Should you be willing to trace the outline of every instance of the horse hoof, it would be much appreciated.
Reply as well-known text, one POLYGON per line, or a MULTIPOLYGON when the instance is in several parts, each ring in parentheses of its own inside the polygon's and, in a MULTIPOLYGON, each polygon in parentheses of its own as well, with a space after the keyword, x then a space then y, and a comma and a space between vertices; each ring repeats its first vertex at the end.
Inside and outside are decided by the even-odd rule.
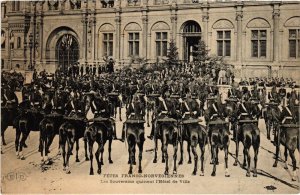
POLYGON ((138 173, 142 173, 142 170, 138 170, 138 173))
POLYGON ((277 167, 277 163, 275 163, 274 162, 273 167, 277 167))
POLYGON ((196 171, 193 171, 192 175, 196 175, 196 171))
POLYGON ((225 177, 230 177, 230 174, 225 174, 225 177))
POLYGON ((103 161, 99 162, 102 164, 100 165, 104 165, 103 161))
POLYGON ((86 156, 85 161, 89 161, 89 158, 87 157, 86 156))
POLYGON ((204 176, 204 172, 202 172, 201 171, 200 176, 204 176))
POLYGON ((162 163, 165 163, 165 159, 162 159, 162 163))
POLYGON ((23 156, 19 158, 22 160, 25 160, 25 157, 23 156))
POLYGON ((3 142, 3 146, 6 146, 7 145, 6 142, 3 142))
POLYGON ((99 169, 98 168, 97 172, 100 176, 101 173, 101 170, 99 169))
POLYGON ((257 177, 257 173, 253 173, 253 177, 257 177))
POLYGON ((288 166, 286 165, 285 164, 284 169, 288 170, 288 166))
POLYGON ((173 174, 176 175, 177 173, 176 169, 175 171, 174 169, 173 174))
POLYGON ((193 162, 190 160, 189 159, 188 164, 191 164, 193 162))
POLYGON ((214 176, 212 177, 216 176, 216 173, 215 172, 212 172, 211 176, 214 176))
POLYGON ((61 152, 58 152, 57 155, 61 155, 61 152))
POLYGON ((111 160, 109 160, 109 164, 113 164, 113 161, 111 160))
POLYGON ((94 172, 92 171, 90 171, 90 175, 94 175, 94 172))
POLYGON ((210 164, 214 164, 213 159, 211 162, 210 160, 210 164))
POLYGON ((183 161, 179 161, 179 163, 177 164, 182 165, 183 163, 183 161))
POLYGON ((130 164, 130 160, 128 160, 128 164, 130 164))
POLYGON ((76 162, 80 162, 80 161, 77 157, 76 162))
POLYGON ((127 173, 131 175, 132 174, 132 170, 128 170, 130 171, 127 173))
POLYGON ((136 165, 136 162, 131 163, 134 165, 136 165))
POLYGON ((66 174, 70 174, 71 172, 72 171, 68 170, 67 169, 66 174))
POLYGON ((236 162, 234 162, 233 166, 237 166, 239 164, 236 162))
POLYGON ((292 181, 296 181, 296 178, 294 177, 292 177, 292 181))
POLYGON ((216 165, 219 165, 219 162, 217 160, 216 165))
POLYGON ((29 147, 24 143, 23 146, 25 148, 29 147))
POLYGON ((165 171, 164 174, 167 175, 169 174, 168 171, 165 171))
POLYGON ((246 177, 250 177, 250 173, 247 172, 246 175, 246 177))
POLYGON ((155 159, 154 158, 153 163, 157 163, 157 160, 155 159))
POLYGON ((66 167, 63 167, 63 171, 66 171, 66 167))

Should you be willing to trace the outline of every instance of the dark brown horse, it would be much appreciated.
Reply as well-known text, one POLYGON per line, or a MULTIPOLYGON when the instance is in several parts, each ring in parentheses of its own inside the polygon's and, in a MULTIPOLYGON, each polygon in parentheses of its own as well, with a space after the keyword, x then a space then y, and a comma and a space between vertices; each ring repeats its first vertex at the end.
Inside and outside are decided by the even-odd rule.
POLYGON ((299 145, 299 125, 297 124, 283 124, 285 125, 281 125, 278 129, 276 149, 275 161, 273 165, 273 167, 277 167, 279 151, 280 151, 280 144, 282 144, 285 148, 284 157, 285 155, 285 169, 288 169, 287 162, 287 157, 289 152, 290 158, 291 156, 293 168, 292 181, 296 181, 297 176, 296 169, 296 159, 294 153, 296 149, 300 150, 299 145))
POLYGON ((246 176, 250 178, 250 164, 251 160, 250 153, 250 148, 252 145, 254 152, 254 164, 253 177, 257 177, 257 165, 258 155, 260 143, 260 131, 258 127, 258 121, 256 120, 251 119, 250 117, 246 117, 244 120, 240 120, 239 123, 239 129, 238 127, 235 139, 236 138, 235 143, 236 141, 236 157, 235 161, 233 165, 237 166, 238 162, 239 144, 240 141, 242 141, 244 148, 243 152, 244 156, 243 167, 247 167, 247 171, 246 176))
POLYGON ((141 164, 143 151, 143 147, 145 139, 144 136, 144 121, 132 122, 133 123, 128 122, 132 120, 128 119, 130 120, 126 121, 126 137, 128 145, 129 158, 129 162, 130 166, 128 174, 132 174, 133 165, 135 165, 136 164, 135 159, 136 145, 138 146, 139 150, 139 162, 138 173, 142 173, 142 168, 141 164))
POLYGON ((14 120, 15 120, 17 116, 18 100, 13 88, 12 88, 8 86, 6 87, 1 88, 1 132, 2 144, 5 145, 6 145, 4 134, 6 130, 9 126, 13 126, 14 120))
MULTIPOLYGON (((198 164, 198 160, 197 148, 198 144, 201 152, 201 158, 200 156, 201 164, 201 171, 200 175, 204 177, 204 165, 203 167, 204 160, 205 146, 207 143, 207 136, 208 138, 206 127, 202 125, 198 124, 197 120, 196 122, 192 122, 184 124, 183 128, 185 133, 181 133, 184 138, 185 136, 188 143, 188 152, 190 151, 189 147, 191 147, 193 155, 194 155, 194 169, 192 174, 195 175, 197 174, 198 164)), ((181 160, 179 161, 182 161, 183 151, 183 149, 181 149, 181 160)), ((182 140, 180 140, 180 144, 182 148, 182 140)), ((189 153, 189 163, 191 158, 189 153)))
POLYGON ((103 160, 103 156, 105 143, 110 139, 108 151, 109 149, 109 164, 114 163, 111 159, 111 146, 112 134, 110 133, 105 120, 101 121, 96 121, 87 127, 84 136, 85 139, 88 144, 90 157, 90 175, 94 175, 93 164, 93 146, 96 141, 98 145, 98 148, 95 154, 98 167, 97 173, 101 175, 101 166, 104 165, 103 160), (100 156, 101 153, 101 158, 100 156))
POLYGON ((211 147, 212 154, 212 158, 213 170, 211 176, 215 176, 216 174, 216 166, 219 162, 218 161, 218 153, 219 149, 223 150, 224 148, 225 158, 225 176, 228 177, 230 176, 228 168, 228 150, 230 141, 229 138, 229 127, 228 122, 225 121, 219 118, 217 118, 217 119, 208 123, 209 130, 208 135, 209 133, 209 140, 211 147))

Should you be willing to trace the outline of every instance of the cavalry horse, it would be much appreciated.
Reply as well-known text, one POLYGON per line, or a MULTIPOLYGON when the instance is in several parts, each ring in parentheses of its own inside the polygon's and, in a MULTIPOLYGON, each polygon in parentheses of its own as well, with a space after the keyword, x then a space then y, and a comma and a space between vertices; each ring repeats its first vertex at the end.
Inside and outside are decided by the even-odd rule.
POLYGON ((111 159, 111 149, 112 137, 112 133, 109 133, 109 129, 107 125, 107 118, 103 118, 99 117, 94 119, 92 124, 88 125, 88 126, 85 131, 84 136, 85 139, 88 145, 90 158, 90 175, 94 175, 93 164, 93 146, 96 141, 98 145, 98 148, 95 154, 96 159, 98 167, 97 173, 101 175, 101 166, 104 165, 103 160, 103 156, 105 143, 109 140, 109 163, 112 164, 113 162, 111 159), (100 156, 101 153, 101 158, 100 156))
MULTIPOLYGON (((287 122, 285 122, 276 129, 275 146, 276 144, 275 163, 274 161, 273 167, 277 167, 278 162, 278 158, 281 144, 284 146, 285 150, 284 154, 285 158, 285 169, 288 169, 287 160, 288 153, 289 154, 292 160, 293 172, 292 177, 292 181, 296 181, 297 176, 296 169, 297 169, 296 164, 296 160, 294 152, 297 148, 299 152, 300 151, 299 134, 299 116, 295 116, 295 119, 287 119, 287 122)), ((279 113, 274 113, 276 120, 279 121, 279 113)), ((299 105, 293 105, 296 106, 296 109, 299 109, 299 105)))
POLYGON ((49 149, 52 143, 55 136, 59 134, 59 127, 62 125, 63 121, 63 115, 64 113, 63 108, 58 105, 58 101, 63 101, 57 96, 57 92, 48 92, 50 93, 46 93, 45 102, 44 101, 45 114, 44 119, 40 122, 39 126, 40 132, 40 139, 39 152, 41 152, 41 161, 47 163, 45 164, 49 163, 48 155, 49 151, 49 149), (54 109, 52 106, 56 107, 54 109), (54 104, 52 105, 51 101, 54 104), (45 157, 44 159, 44 155, 45 153, 45 157))
POLYGON ((237 166, 238 162, 239 144, 240 141, 242 141, 244 148, 243 152, 244 156, 243 167, 247 167, 247 171, 246 176, 250 178, 250 164, 251 160, 250 153, 250 147, 253 146, 254 154, 254 164, 253 177, 257 177, 257 165, 258 155, 260 143, 260 131, 258 127, 258 122, 257 120, 253 120, 252 117, 246 117, 242 120, 239 120, 238 123, 239 123, 238 128, 236 131, 235 141, 236 145, 236 156, 235 161, 233 165, 237 166), (247 158, 247 162, 246 164, 246 160, 247 158))
MULTIPOLYGON (((165 175, 169 175, 168 154, 167 147, 168 149, 168 144, 172 144, 173 146, 174 152, 173 156, 174 162, 173 174, 177 174, 177 166, 176 162, 177 158, 178 143, 179 137, 179 132, 177 122, 178 124, 177 119, 166 117, 168 116, 164 116, 158 119, 157 120, 157 126, 154 131, 154 139, 155 147, 154 151, 155 155, 154 158, 153 163, 157 163, 157 143, 158 139, 160 139, 162 143, 162 163, 166 163, 165 170, 165 175)), ((177 116, 176 106, 175 101, 172 105, 171 109, 169 110, 170 116, 177 116)))
POLYGON ((5 145, 6 145, 4 134, 6 130, 9 126, 13 126, 14 120, 15 120, 17 116, 18 100, 18 99, 14 91, 16 91, 14 89, 8 86, 9 87, 5 87, 1 88, 1 132, 2 144, 5 145))
POLYGON ((182 164, 183 148, 182 150, 183 143, 183 139, 188 141, 188 146, 189 159, 188 163, 191 163, 190 148, 191 147, 192 152, 194 156, 194 169, 192 174, 195 175, 197 174, 198 166, 198 159, 197 150, 198 143, 201 153, 201 158, 200 156, 201 164, 201 171, 200 175, 204 177, 204 165, 203 167, 204 160, 205 146, 207 142, 207 132, 206 127, 200 124, 198 119, 189 119, 183 121, 183 131, 181 135, 180 146, 181 144, 181 158, 179 164, 182 164))
MULTIPOLYGON (((72 116, 67 116, 63 118, 66 120, 60 127, 59 130, 59 143, 63 159, 63 169, 67 174, 71 174, 69 167, 69 159, 72 154, 73 147, 75 142, 76 142, 76 162, 80 162, 79 157, 78 159, 79 143, 79 139, 84 137, 84 133, 86 128, 87 123, 86 116, 88 111, 89 111, 92 99, 92 95, 84 95, 83 100, 81 107, 83 111, 82 113, 76 113, 72 116), (67 153, 65 148, 66 142, 68 147, 67 149, 67 153)), ((88 160, 87 151, 87 144, 85 138, 84 140, 85 154, 86 160, 88 160)))

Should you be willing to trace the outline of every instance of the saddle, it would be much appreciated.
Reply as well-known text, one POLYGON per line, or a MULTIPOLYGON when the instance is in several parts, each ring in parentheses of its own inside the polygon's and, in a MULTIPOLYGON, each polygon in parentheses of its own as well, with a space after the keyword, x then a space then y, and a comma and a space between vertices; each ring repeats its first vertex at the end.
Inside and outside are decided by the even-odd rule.
POLYGON ((202 122, 202 120, 200 119, 195 119, 189 118, 191 119, 184 120, 183 119, 182 124, 190 124, 202 122))
POLYGON ((150 94, 146 96, 150 97, 159 97, 161 95, 159 94, 150 94))
POLYGON ((239 124, 246 123, 258 123, 258 121, 256 120, 244 119, 246 120, 239 120, 239 122, 238 120, 239 124))
POLYGON ((176 122, 178 121, 172 118, 166 117, 158 119, 157 118, 157 122, 176 122))
POLYGON ((287 128, 299 128, 300 126, 299 124, 290 123, 288 124, 284 124, 280 125, 280 127, 287 128))
POLYGON ((137 119, 128 119, 124 122, 130 124, 138 124, 145 123, 145 120, 141 119, 143 120, 137 119))
POLYGON ((216 120, 208 122, 208 126, 215 125, 228 125, 229 123, 229 122, 219 119, 216 120))
POLYGON ((110 119, 108 118, 104 118, 100 116, 99 117, 92 119, 88 120, 88 122, 95 122, 99 123, 108 121, 110 119))

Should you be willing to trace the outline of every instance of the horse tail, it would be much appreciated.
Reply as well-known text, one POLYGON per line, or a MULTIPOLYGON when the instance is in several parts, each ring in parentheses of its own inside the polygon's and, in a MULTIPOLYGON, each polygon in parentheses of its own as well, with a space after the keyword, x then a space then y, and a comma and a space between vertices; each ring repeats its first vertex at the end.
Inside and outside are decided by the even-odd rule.
POLYGON ((250 147, 252 144, 252 138, 251 134, 247 133, 245 135, 244 141, 244 145, 246 148, 250 148, 250 147))

